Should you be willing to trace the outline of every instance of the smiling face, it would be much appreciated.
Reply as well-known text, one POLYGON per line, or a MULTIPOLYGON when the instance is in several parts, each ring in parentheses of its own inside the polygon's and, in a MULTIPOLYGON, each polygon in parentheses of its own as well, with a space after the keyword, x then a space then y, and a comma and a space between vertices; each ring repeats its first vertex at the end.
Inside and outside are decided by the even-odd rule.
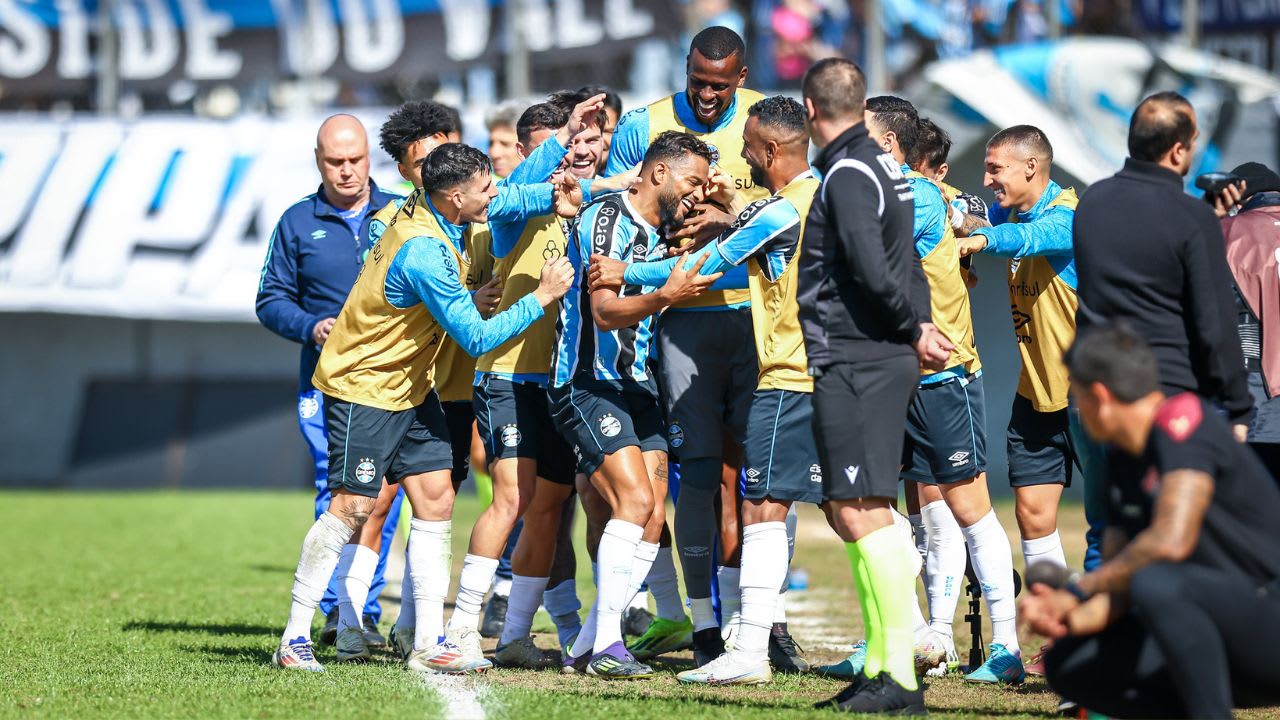
POLYGON ((988 147, 984 162, 984 186, 993 191, 997 203, 1003 208, 1011 208, 1024 211, 1030 208, 1039 197, 1032 197, 1036 192, 1031 181, 1036 172, 1036 162, 1034 158, 1025 157, 1012 143, 988 147))
POLYGON ((596 124, 581 131, 572 140, 566 156, 567 169, 569 173, 580 179, 589 179, 595 176, 600 165, 604 149, 604 143, 601 128, 596 124))
POLYGON ((665 162, 658 164, 654 171, 655 179, 660 180, 657 198, 660 221, 664 228, 675 228, 680 226, 691 211, 703 198, 709 173, 709 164, 704 158, 690 154, 669 164, 665 162))
POLYGON ((471 179, 450 191, 450 199, 458 209, 458 224, 471 223, 487 223, 490 203, 498 194, 492 176, 488 173, 476 173, 471 179))
POLYGON ((750 169, 750 176, 753 183, 758 187, 767 187, 767 182, 764 174, 770 154, 768 139, 764 136, 759 118, 754 116, 749 118, 744 127, 742 157, 747 163, 750 169))
POLYGON ((687 59, 687 98, 698 120, 704 124, 710 125, 715 123, 729 107, 737 89, 746 79, 746 69, 740 56, 735 54, 721 60, 711 60, 702 55, 697 49, 693 49, 687 59))

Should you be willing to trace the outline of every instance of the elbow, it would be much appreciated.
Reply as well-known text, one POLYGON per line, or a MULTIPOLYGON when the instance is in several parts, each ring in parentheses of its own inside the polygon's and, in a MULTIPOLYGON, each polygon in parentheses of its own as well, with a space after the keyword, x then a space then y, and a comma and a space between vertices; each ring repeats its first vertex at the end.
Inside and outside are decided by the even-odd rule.
POLYGON ((1194 551, 1197 541, 1197 537, 1178 537, 1166 536, 1161 538, 1154 548, 1155 562, 1179 563, 1186 561, 1194 551))

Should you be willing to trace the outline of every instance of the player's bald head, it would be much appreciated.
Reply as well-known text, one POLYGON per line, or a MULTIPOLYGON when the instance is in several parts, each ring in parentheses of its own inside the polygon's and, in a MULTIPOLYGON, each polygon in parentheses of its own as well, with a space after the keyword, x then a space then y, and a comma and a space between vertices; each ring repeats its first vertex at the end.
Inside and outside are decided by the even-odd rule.
POLYGON ((1158 163, 1177 143, 1189 148, 1193 145, 1196 130, 1196 120, 1193 107, 1185 97, 1175 92, 1160 92, 1146 98, 1137 107, 1131 119, 1128 137, 1128 147, 1131 158, 1158 163))
POLYGON ((343 113, 333 115, 326 119, 321 125, 317 134, 316 144, 318 151, 339 143, 349 143, 353 142, 367 146, 367 135, 363 123, 352 115, 343 113))

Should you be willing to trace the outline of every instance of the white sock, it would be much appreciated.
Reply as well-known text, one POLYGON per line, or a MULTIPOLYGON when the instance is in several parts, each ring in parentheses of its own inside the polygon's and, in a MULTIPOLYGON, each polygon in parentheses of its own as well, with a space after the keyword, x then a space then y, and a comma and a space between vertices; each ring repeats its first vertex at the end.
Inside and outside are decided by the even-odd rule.
POLYGON ((416 604, 414 600, 412 576, 407 546, 406 549, 401 588, 401 597, 399 614, 394 625, 398 634, 405 633, 412 633, 416 623, 416 604))
POLYGON ((514 579, 514 575, 510 578, 503 578, 495 575, 493 579, 491 588, 494 595, 509 597, 512 590, 514 579))
POLYGON ((370 548, 356 544, 348 544, 343 550, 338 566, 339 630, 349 627, 362 628, 363 610, 367 602, 370 589, 379 559, 379 554, 370 548))
POLYGON ((924 563, 927 553, 927 538, 922 513, 916 513, 907 516, 911 526, 914 538, 915 548, 924 563))
POLYGON ((717 580, 721 612, 721 623, 722 637, 728 643, 736 633, 740 614, 741 594, 739 583, 740 579, 740 568, 735 567, 721 566, 717 572, 717 580))
POLYGON ((628 602, 624 606, 624 613, 627 608, 637 607, 636 599, 641 601, 638 607, 647 608, 647 594, 640 591, 647 580, 659 551, 659 544, 642 541, 638 543, 634 553, 627 598, 628 602))
POLYGON ((648 574, 647 581, 656 603, 657 615, 665 619, 679 622, 685 619, 684 607, 680 597, 676 571, 672 557, 672 547, 658 547, 656 557, 648 574))
POLYGON ((639 584, 636 590, 629 595, 629 600, 627 605, 627 609, 640 609, 648 611, 648 593, 639 592, 639 588, 643 585, 643 580, 640 586, 639 584))
POLYGON ((543 604, 555 624, 560 645, 563 650, 567 651, 570 643, 582 631, 582 620, 579 615, 582 606, 576 590, 576 581, 571 578, 543 592, 543 604))
POLYGON ((930 627, 945 640, 953 637, 953 626, 956 609, 962 592, 967 554, 963 533, 945 501, 940 500, 928 504, 922 510, 928 543, 926 595, 929 609, 930 627))
MULTIPOLYGON (((606 524, 597 552, 599 575, 595 635, 592 652, 601 653, 615 643, 622 643, 621 617, 628 604, 629 594, 637 591, 651 564, 652 558, 646 564, 641 558, 643 527, 626 521, 614 518, 606 524)), ((648 544, 655 551, 656 545, 648 544)))
POLYGON ((590 654, 593 650, 598 618, 599 600, 599 588, 597 584, 597 597, 588 611, 581 628, 569 651, 572 658, 579 658, 586 654, 590 654))
POLYGON ((780 587, 786 578, 787 564, 787 545, 785 521, 759 523, 746 526, 743 532, 740 580, 741 604, 739 625, 734 641, 734 651, 753 662, 767 659, 768 642, 780 587))
POLYGON ((718 627, 714 611, 713 603, 711 598, 689 598, 689 603, 695 632, 709 628, 718 627))
POLYGON ((452 553, 451 521, 430 521, 412 518, 408 550, 409 566, 412 580, 415 614, 413 627, 415 632, 414 649, 419 650, 428 648, 440 642, 444 634, 443 606, 450 584, 452 553))
POLYGON ((549 581, 549 577, 534 577, 513 575, 508 596, 509 600, 499 645, 503 646, 529 636, 533 619, 543 599, 543 594, 549 581))
POLYGON ((282 643, 301 637, 310 640, 310 628, 317 607, 333 574, 343 549, 354 531, 331 513, 324 512, 314 523, 304 538, 294 580, 289 618, 282 639, 282 643))
POLYGON ((989 608, 992 626, 992 643, 1005 645, 1010 652, 1020 653, 1016 630, 1016 607, 1014 597, 1012 553, 1008 538, 994 510, 972 525, 961 529, 969 547, 971 561, 989 608))
POLYGON ((787 623, 786 603, 787 591, 787 581, 784 579, 782 588, 778 594, 776 599, 773 620, 774 624, 787 623))
POLYGON ((1025 567, 1029 569, 1034 562, 1041 561, 1048 561, 1066 568, 1066 560, 1059 534, 1057 530, 1046 536, 1029 540, 1023 539, 1021 543, 1022 551, 1024 555, 1025 567))
POLYGON ((489 558, 468 553, 465 557, 459 580, 459 587, 455 602, 455 608, 449 623, 449 629, 477 629, 485 596, 491 584, 499 562, 498 558, 489 558))
POLYGON ((927 621, 921 611, 918 600, 913 594, 911 605, 913 614, 913 626, 914 641, 917 647, 923 645, 928 641, 932 639, 933 633, 927 621))

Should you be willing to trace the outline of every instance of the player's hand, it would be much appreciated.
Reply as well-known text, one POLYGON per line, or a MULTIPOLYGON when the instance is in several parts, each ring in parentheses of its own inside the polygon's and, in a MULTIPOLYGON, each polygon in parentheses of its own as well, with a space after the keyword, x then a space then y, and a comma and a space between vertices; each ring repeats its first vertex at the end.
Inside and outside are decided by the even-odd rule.
POLYGON ((1240 207, 1243 194, 1247 187, 1245 180, 1240 182, 1228 184, 1221 193, 1212 196, 1212 204, 1216 215, 1220 218, 1225 218, 1240 207))
POLYGON ((1095 634, 1102 631, 1112 622, 1111 613, 1111 603, 1108 595, 1101 594, 1091 597, 1088 601, 1079 604, 1066 615, 1066 625, 1070 634, 1077 636, 1095 634))
POLYGON ((726 208, 733 207, 737 198, 737 191, 734 177, 717 166, 712 166, 709 176, 707 198, 712 201, 726 208))
POLYGON ((591 190, 593 197, 612 192, 626 191, 638 184, 640 180, 639 170, 642 165, 638 163, 628 171, 606 178, 598 178, 592 181, 591 190))
POLYGON ((625 283, 624 274, 627 264, 622 261, 602 255, 592 254, 588 273, 589 291, 594 292, 601 289, 620 289, 625 283))
POLYGON ((914 346, 922 367, 929 370, 938 371, 944 370, 954 346, 940 329, 931 323, 921 323, 921 333, 914 346))
POLYGON ((569 260, 564 255, 547 261, 541 270, 539 286, 534 292, 539 304, 546 308, 564 296, 571 288, 574 277, 574 270, 569 260))
POLYGON ((1034 583, 1018 602, 1018 615, 1023 625, 1039 635, 1049 639, 1057 639, 1069 633, 1067 621, 1068 614, 1080 604, 1074 596, 1062 590, 1057 590, 1040 583, 1034 583))
POLYGON ((581 188, 576 177, 569 173, 563 173, 557 182, 554 194, 554 212, 559 216, 570 220, 575 217, 582 204, 583 197, 581 188))
POLYGON ((1244 423, 1232 424, 1232 430, 1235 440, 1240 443, 1246 443, 1248 439, 1249 425, 1244 423))
POLYGON ((565 144, 583 130, 596 122, 597 113, 603 108, 606 95, 601 93, 587 99, 575 106, 571 112, 569 120, 564 129, 566 135, 562 140, 562 144, 565 144))
POLYGON ((323 346, 336 322, 336 318, 329 317, 321 320, 315 324, 312 329, 311 335, 314 342, 317 346, 323 346))
POLYGON ((680 242, 687 240, 692 240, 694 244, 681 246, 685 250, 696 250, 729 228, 735 220, 734 216, 709 203, 698 203, 679 229, 672 236, 670 240, 680 242))
POLYGON ((966 257, 981 252, 988 244, 986 236, 978 233, 967 237, 957 237, 957 245, 959 249, 960 257, 966 257))
POLYGON ((497 308, 501 300, 503 289, 501 276, 495 275, 472 294, 472 300, 480 315, 488 319, 497 308))
POLYGON ((664 286, 658 290, 662 295, 667 305, 672 305, 701 295, 717 280, 721 277, 723 273, 716 273, 709 275, 703 275, 699 274, 709 254, 700 257, 692 268, 686 269, 687 255, 682 256, 676 265, 664 286))

